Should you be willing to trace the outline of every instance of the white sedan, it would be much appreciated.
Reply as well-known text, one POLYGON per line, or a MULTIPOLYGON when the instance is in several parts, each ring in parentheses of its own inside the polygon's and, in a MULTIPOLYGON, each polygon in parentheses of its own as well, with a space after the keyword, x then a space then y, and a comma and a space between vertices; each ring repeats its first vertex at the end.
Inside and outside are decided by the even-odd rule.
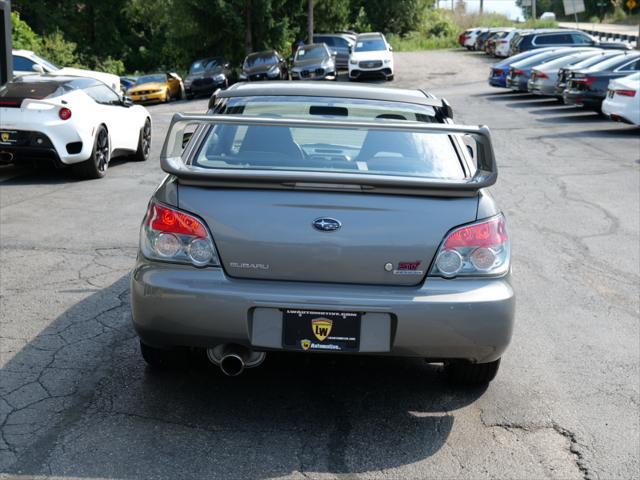
POLYGON ((640 126, 640 72, 628 76, 610 81, 608 88, 608 94, 602 106, 603 113, 612 119, 640 126))
POLYGON ((14 163, 26 159, 43 159, 53 161, 56 166, 72 166, 79 175, 85 178, 100 178, 105 175, 111 158, 118 156, 131 156, 133 160, 143 161, 148 158, 151 144, 151 122, 149 113, 144 107, 133 104, 98 80, 73 76, 29 75, 15 80, 0 88, 0 163, 14 163))

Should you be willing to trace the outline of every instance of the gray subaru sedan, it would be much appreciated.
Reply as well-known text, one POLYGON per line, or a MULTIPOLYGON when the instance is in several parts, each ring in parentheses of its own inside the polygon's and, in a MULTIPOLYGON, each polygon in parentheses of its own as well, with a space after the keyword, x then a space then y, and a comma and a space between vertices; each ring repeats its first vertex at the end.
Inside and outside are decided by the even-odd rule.
POLYGON ((238 84, 213 96, 207 115, 174 115, 161 155, 161 167, 168 174, 152 197, 141 227, 139 255, 132 276, 133 323, 139 336, 143 359, 153 367, 167 366, 178 348, 200 349, 229 376, 260 364, 269 351, 290 351, 317 354, 381 355, 424 358, 427 362, 442 363, 451 380, 469 383, 491 382, 512 336, 515 300, 510 280, 510 241, 505 219, 488 190, 498 177, 489 129, 454 125, 450 105, 422 91, 365 86, 276 82, 268 84, 238 84))

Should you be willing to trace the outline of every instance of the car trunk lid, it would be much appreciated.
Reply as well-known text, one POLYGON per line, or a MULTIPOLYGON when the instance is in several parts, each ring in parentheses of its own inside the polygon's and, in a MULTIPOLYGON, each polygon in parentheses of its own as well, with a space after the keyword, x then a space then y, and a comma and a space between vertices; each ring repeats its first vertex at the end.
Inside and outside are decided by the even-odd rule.
POLYGON ((210 228, 225 271, 232 277, 275 280, 409 286, 421 283, 444 236, 453 227, 476 220, 477 196, 455 198, 282 190, 217 188, 179 185, 179 207, 201 217, 210 228), (339 222, 341 228, 331 231, 324 231, 314 227, 314 221, 339 222))

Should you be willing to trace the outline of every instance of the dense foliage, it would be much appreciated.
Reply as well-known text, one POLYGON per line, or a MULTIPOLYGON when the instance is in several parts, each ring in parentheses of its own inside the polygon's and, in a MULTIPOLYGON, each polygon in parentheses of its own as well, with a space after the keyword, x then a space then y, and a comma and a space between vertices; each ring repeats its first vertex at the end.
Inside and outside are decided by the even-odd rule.
MULTIPOLYGON (((625 9, 630 10, 626 6, 627 0, 584 0, 585 12, 579 13, 577 18, 581 21, 590 21, 596 19, 602 20, 606 17, 616 20, 620 20, 626 16, 625 9)), ((563 2, 556 0, 537 0, 536 7, 538 16, 547 11, 555 13, 558 19, 565 18, 571 20, 575 19, 573 15, 566 17, 565 15, 563 2)), ((532 10, 530 6, 522 7, 525 16, 530 17, 532 10)), ((517 5, 522 6, 522 0, 516 0, 517 5)), ((640 10, 636 6, 633 11, 640 10)))
MULTIPOLYGON (((184 69, 196 58, 209 55, 225 55, 237 64, 248 51, 274 47, 287 55, 292 42, 307 37, 307 0, 33 0, 14 0, 11 7, 20 15, 21 21, 14 16, 14 43, 17 48, 28 48, 64 65, 85 65, 89 67, 106 69, 115 73, 156 70, 160 68, 184 69)), ((315 31, 336 31, 352 28, 360 31, 369 29, 400 34, 418 30, 435 0, 314 0, 315 31)))

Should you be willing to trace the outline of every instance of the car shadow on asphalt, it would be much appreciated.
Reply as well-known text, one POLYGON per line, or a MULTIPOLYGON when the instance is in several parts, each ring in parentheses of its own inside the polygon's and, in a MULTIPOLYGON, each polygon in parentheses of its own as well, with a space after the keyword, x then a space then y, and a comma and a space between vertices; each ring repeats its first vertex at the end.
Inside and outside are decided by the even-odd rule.
POLYGON ((534 95, 524 92, 502 91, 497 92, 490 92, 475 94, 469 96, 484 98, 489 101, 505 101, 522 100, 536 98, 534 95))
MULTIPOLYGON (((21 164, 6 165, 0 171, 0 181, 3 186, 9 186, 14 185, 18 186, 33 185, 52 185, 76 183, 89 180, 76 176, 71 168, 57 168, 50 164, 39 162, 33 163, 28 161, 21 164), (3 177, 8 179, 3 181, 3 177)), ((109 162, 109 167, 107 171, 107 178, 109 175, 109 171, 131 161, 127 158, 115 158, 109 162)))
POLYGON ((574 123, 605 123, 608 125, 614 125, 606 117, 594 111, 576 110, 570 115, 561 115, 535 119, 537 122, 548 123, 559 123, 564 124, 569 122, 574 123))
POLYGON ((258 478, 282 476, 302 471, 338 474, 367 472, 404 466, 427 459, 443 447, 453 427, 456 411, 476 401, 486 388, 458 388, 447 384, 440 368, 418 359, 406 359, 308 354, 268 354, 264 364, 237 377, 226 377, 199 354, 189 353, 173 369, 157 372, 144 365, 131 323, 127 275, 108 287, 92 294, 65 311, 27 344, 18 348, 2 369, 2 440, 8 444, 13 458, 0 456, 0 473, 9 474, 136 479, 157 478, 258 478))
POLYGON ((511 108, 534 108, 557 107, 560 103, 554 98, 542 98, 538 96, 530 96, 528 97, 523 97, 518 100, 525 100, 521 101, 510 103, 504 105, 511 108))
MULTIPOLYGON (((540 135, 540 138, 556 138, 560 139, 567 138, 631 138, 640 141, 640 130, 638 127, 630 126, 623 124, 615 124, 603 117, 598 117, 600 121, 605 122, 610 128, 584 130, 565 132, 554 133, 546 135, 540 135)), ((640 158, 640 149, 638 152, 640 158)))

